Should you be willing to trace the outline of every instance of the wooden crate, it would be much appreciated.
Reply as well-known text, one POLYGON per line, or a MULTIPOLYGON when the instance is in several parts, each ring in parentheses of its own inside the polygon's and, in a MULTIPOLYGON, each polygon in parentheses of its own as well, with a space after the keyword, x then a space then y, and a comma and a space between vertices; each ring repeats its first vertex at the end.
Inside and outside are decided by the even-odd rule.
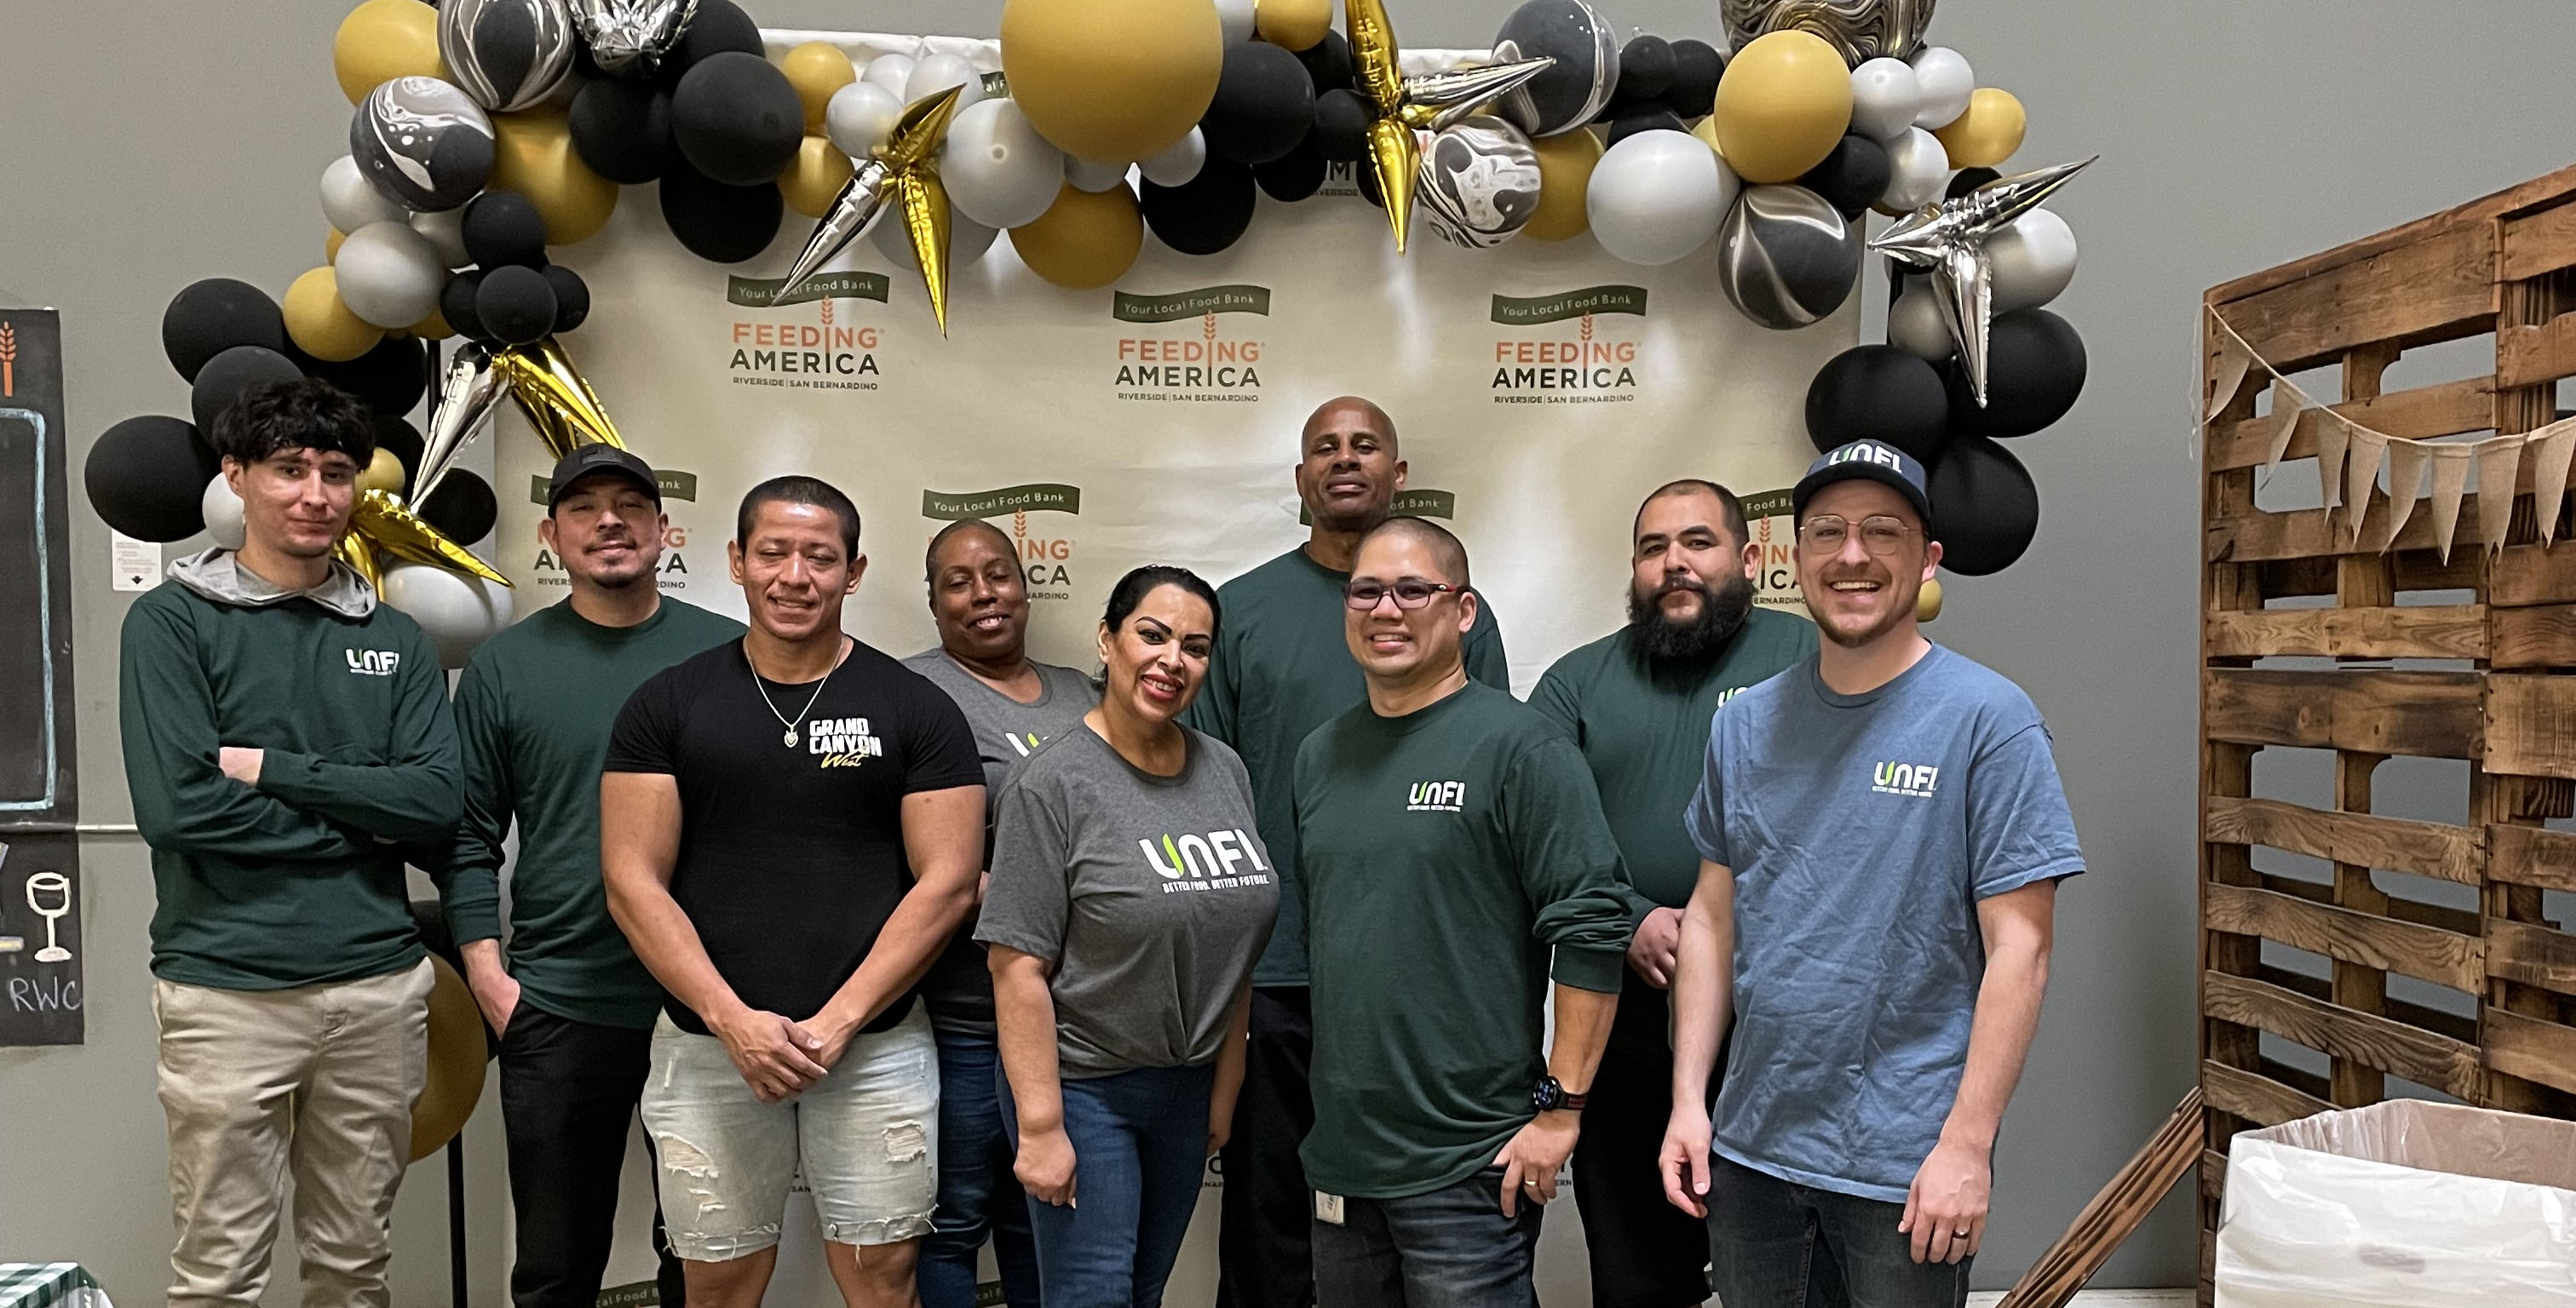
MULTIPOLYGON (((2204 544, 2200 803, 2200 1053, 2208 1132, 2201 1179, 2201 1298, 2207 1303, 2227 1143, 2237 1131, 2382 1099, 2393 1076, 2487 1107, 2576 1117, 2576 938, 2544 914, 2544 891, 2576 891, 2576 836, 2544 830, 2543 821, 2576 813, 2576 544, 2562 515, 2554 548, 2542 548, 2528 459, 2502 553, 2490 556, 2471 497, 2447 562, 2435 553, 2429 513, 2419 505, 2386 552, 2376 550, 2391 508, 2385 489, 2373 489, 2358 547, 2319 510, 2265 512, 2255 504, 2271 429, 2256 407, 2270 379, 2256 367, 2202 433, 2204 544), (2373 816, 2373 770, 2396 755, 2467 761, 2462 824, 2373 816), (2316 808, 2256 793, 2254 759, 2265 748, 2332 751, 2332 805, 2316 808), (2455 990, 2474 1016, 2390 997, 2391 974, 2455 990), (2264 1034, 2325 1056, 2324 1076, 2263 1056, 2264 1034), (2439 903, 2420 878, 2475 887, 2476 911, 2439 903), (2296 876, 2261 848, 2318 860, 2331 876, 2296 876), (2264 958, 2265 941, 2327 961, 2298 969, 2264 958)), ((2576 374, 2576 167, 2399 228, 2213 288, 2204 298, 2263 360, 2288 373, 2340 369, 2340 411, 2379 432, 2418 439, 2530 432, 2555 418, 2557 379, 2576 374), (2387 390, 2382 379, 2406 353, 2467 338, 2492 340, 2492 371, 2387 390)), ((2271 477, 2318 482, 2314 434, 2304 428, 2271 477)), ((2203 401, 2224 383, 2217 331, 2203 318, 2203 401)))

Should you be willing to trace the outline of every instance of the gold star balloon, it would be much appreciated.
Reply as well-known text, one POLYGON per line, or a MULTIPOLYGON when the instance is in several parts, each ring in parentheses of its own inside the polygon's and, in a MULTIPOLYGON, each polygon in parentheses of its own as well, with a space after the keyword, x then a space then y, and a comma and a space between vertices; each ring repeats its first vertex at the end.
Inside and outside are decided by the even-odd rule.
POLYGON ((558 460, 583 444, 600 443, 627 448, 599 397, 556 338, 548 336, 530 344, 510 347, 491 353, 491 364, 550 453, 558 460))
POLYGON ((938 153, 963 88, 951 88, 910 104, 882 144, 875 147, 836 196, 795 261, 776 294, 788 296, 858 237, 890 200, 901 218, 919 266, 941 335, 945 337, 951 212, 936 170, 938 153))
POLYGON ((1472 114, 1478 108, 1518 88, 1554 64, 1552 58, 1540 57, 1408 78, 1401 74, 1399 50, 1382 0, 1345 0, 1346 27, 1359 91, 1372 112, 1366 136, 1370 166, 1392 228, 1398 254, 1405 251, 1421 151, 1417 130, 1437 130, 1472 114))
POLYGON ((468 576, 510 585, 507 579, 418 515, 400 496, 378 489, 362 490, 353 505, 350 527, 334 554, 366 576, 372 585, 381 585, 381 564, 385 557, 437 566, 468 576))
POLYGON ((1868 246, 1916 269, 1927 271, 1978 406, 1985 407, 1988 388, 1988 348, 1991 317, 1991 264, 1986 243, 1994 234, 2044 201, 2097 157, 1994 180, 1958 197, 1928 205, 1903 216, 1868 246))

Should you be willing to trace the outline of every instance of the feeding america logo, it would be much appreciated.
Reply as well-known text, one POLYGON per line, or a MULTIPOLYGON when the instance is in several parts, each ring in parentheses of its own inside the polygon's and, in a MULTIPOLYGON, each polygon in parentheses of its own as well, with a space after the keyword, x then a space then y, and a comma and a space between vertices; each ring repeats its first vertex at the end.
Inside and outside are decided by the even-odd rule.
POLYGON ((1079 514, 1081 488, 1063 483, 1031 483, 985 491, 957 494, 925 489, 922 494, 922 516, 940 521, 1009 518, 1008 524, 997 523, 1011 540, 1031 600, 1065 600, 1073 597, 1075 545, 1072 533, 1050 519, 1032 521, 1031 513, 1079 514))
POLYGON ((1196 331, 1180 325, 1169 331, 1125 333, 1117 341, 1113 387, 1119 400, 1150 402, 1259 402, 1263 340, 1243 335, 1220 320, 1226 315, 1268 316, 1271 289, 1255 285, 1230 284, 1155 296, 1113 291, 1112 318, 1120 322, 1146 325, 1195 323, 1196 331))
POLYGON ((872 391, 879 389, 883 327, 846 321, 836 301, 888 301, 890 282, 886 274, 848 270, 811 277, 784 296, 784 279, 728 276, 726 299, 733 306, 766 310, 813 304, 809 321, 791 322, 772 315, 735 315, 729 326, 727 369, 734 384, 821 390, 872 391))
POLYGON ((1642 287, 1612 284, 1535 297, 1492 296, 1489 316, 1496 325, 1515 328, 1550 327, 1537 334, 1498 335, 1493 344, 1490 390, 1497 404, 1631 403, 1636 398, 1638 349, 1636 340, 1614 335, 1599 319, 1603 314, 1645 318, 1648 292, 1642 287))

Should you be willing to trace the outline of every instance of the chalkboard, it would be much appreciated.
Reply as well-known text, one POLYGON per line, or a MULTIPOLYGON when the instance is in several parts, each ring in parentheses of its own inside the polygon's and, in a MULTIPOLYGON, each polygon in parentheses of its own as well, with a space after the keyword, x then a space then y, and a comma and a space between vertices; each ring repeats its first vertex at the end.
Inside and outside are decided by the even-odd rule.
POLYGON ((66 490, 59 319, 52 310, 0 309, 0 840, 27 823, 53 828, 77 820, 69 588, 69 517, 66 490))
POLYGON ((85 948, 82 932, 77 840, 71 833, 24 833, 0 829, 0 1046, 81 1044, 84 1038, 83 979, 85 948))

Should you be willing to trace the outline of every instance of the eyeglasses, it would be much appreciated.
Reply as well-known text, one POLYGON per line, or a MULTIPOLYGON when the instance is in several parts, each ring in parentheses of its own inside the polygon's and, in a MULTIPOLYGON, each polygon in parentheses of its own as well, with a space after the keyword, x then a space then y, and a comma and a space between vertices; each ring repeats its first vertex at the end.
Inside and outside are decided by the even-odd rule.
MULTIPOLYGON (((1802 551, 1812 555, 1829 555, 1841 552, 1852 526, 1839 516, 1819 515, 1803 520, 1796 530, 1802 551)), ((1896 553, 1907 538, 1920 530, 1890 515, 1872 515, 1858 523, 1862 545, 1869 555, 1885 557, 1896 553)))
POLYGON ((1347 606, 1352 610, 1365 612, 1374 609, 1382 598, 1392 595, 1399 609, 1417 610, 1426 606, 1436 594, 1458 592, 1461 587, 1413 578, 1403 578, 1391 584, 1370 580, 1356 580, 1346 583, 1343 589, 1347 606))

